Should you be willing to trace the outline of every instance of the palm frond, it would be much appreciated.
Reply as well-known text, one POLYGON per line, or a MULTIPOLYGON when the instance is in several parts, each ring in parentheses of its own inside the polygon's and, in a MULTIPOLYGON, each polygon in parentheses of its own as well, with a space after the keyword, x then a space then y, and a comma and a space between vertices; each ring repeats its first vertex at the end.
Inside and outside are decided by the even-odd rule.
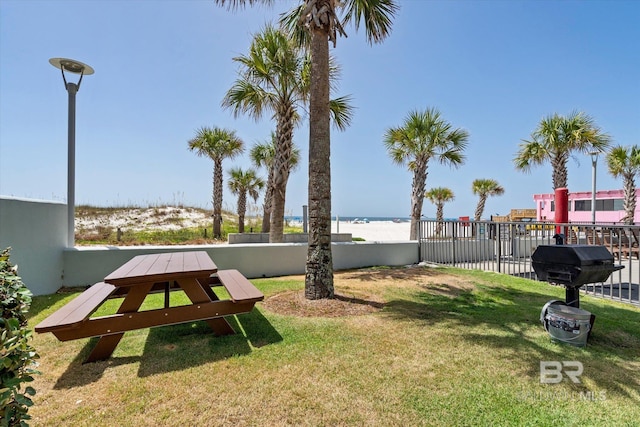
POLYGON ((352 99, 349 95, 336 98, 330 100, 330 112, 333 123, 336 128, 342 131, 350 126, 353 115, 354 108, 351 103, 352 99))
POLYGON ((252 6, 256 4, 270 5, 276 2, 273 0, 214 0, 215 3, 221 6, 226 6, 230 10, 235 10, 243 8, 247 6, 252 6))
POLYGON ((279 25, 289 36, 296 46, 306 49, 311 45, 311 34, 301 23, 302 14, 305 8, 304 1, 299 6, 295 7, 287 12, 280 14, 279 25))
POLYGON ((392 21, 399 9, 399 7, 394 0, 350 0, 345 2, 345 13, 342 22, 342 26, 345 26, 352 21, 357 32, 361 21, 364 23, 366 37, 369 44, 378 43, 382 42, 391 32, 392 21))
POLYGON ((529 173, 534 165, 539 165, 550 159, 551 157, 545 146, 534 140, 530 141, 525 140, 519 145, 520 149, 514 159, 515 168, 526 173, 529 173))

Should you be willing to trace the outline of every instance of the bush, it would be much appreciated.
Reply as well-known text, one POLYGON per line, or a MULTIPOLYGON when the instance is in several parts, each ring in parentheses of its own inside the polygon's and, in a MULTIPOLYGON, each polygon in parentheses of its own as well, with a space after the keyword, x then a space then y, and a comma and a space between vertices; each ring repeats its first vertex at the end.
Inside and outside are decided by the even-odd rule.
POLYGON ((17 273, 17 266, 12 266, 9 261, 10 247, 0 252, 0 308, 2 316, 0 318, 0 357, 2 361, 0 365, 0 426, 27 426, 26 422, 30 417, 27 412, 34 403, 29 396, 35 395, 35 389, 29 386, 25 387, 24 392, 21 391, 23 385, 34 380, 31 375, 39 372, 34 370, 35 360, 39 357, 34 348, 29 345, 32 332, 26 329, 27 323, 26 315, 31 303, 31 292, 25 287, 17 273))

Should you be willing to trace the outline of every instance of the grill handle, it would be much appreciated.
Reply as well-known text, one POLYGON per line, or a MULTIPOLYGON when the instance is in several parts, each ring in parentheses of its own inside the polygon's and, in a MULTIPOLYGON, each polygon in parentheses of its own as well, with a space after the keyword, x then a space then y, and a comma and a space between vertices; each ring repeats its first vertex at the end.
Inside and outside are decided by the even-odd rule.
MULTIPOLYGON (((547 281, 552 282, 556 280, 565 283, 572 283, 572 276, 570 272, 563 270, 556 270, 548 269, 547 272, 547 281)), ((574 268, 577 270, 580 270, 579 266, 574 268)))

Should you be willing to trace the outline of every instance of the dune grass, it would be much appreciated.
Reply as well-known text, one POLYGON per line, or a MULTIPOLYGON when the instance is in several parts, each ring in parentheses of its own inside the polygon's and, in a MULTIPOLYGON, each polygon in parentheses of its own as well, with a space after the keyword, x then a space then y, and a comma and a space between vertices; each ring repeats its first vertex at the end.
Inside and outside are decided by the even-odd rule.
MULTIPOLYGON (((81 365, 94 340, 59 342, 50 334, 36 334, 33 344, 41 355, 34 407, 30 411, 34 425, 112 426, 117 425, 308 425, 312 426, 359 425, 508 426, 635 425, 640 417, 640 308, 583 296, 581 307, 598 315, 587 347, 579 348, 552 342, 538 321, 540 309, 547 300, 564 298, 564 288, 499 274, 453 269, 424 269, 403 279, 403 269, 376 268, 336 273, 336 291, 361 301, 374 297, 385 302, 383 310, 367 315, 330 318, 278 314, 259 302, 253 312, 230 319, 237 335, 215 338, 203 322, 128 332, 109 361, 81 365), (585 366, 580 385, 566 379, 558 384, 540 384, 539 361, 579 361, 585 366), (353 280, 342 282, 348 273, 353 280)), ((33 298, 30 328, 77 294, 59 294, 33 298)), ((267 297, 305 287, 303 277, 251 280, 267 297)), ((145 304, 161 304, 162 295, 152 295, 145 304)), ((110 301, 101 311, 113 310, 118 301, 110 301)), ((185 297, 176 292, 172 304, 185 297)))
MULTIPOLYGON (((175 209, 171 206, 164 205, 101 207, 86 205, 76 206, 76 218, 98 220, 98 225, 87 227, 79 227, 76 231, 76 244, 81 246, 98 245, 132 246, 145 245, 175 245, 198 244, 213 244, 226 242, 229 234, 238 232, 239 226, 236 213, 228 211, 223 211, 223 220, 220 239, 213 239, 212 221, 205 221, 199 226, 183 226, 184 218, 167 213, 167 209, 175 209), (110 225, 110 216, 119 216, 128 219, 132 224, 121 227, 119 232, 117 227, 110 225), (139 229, 138 216, 145 211, 153 218, 154 224, 150 224, 143 229, 139 229), (174 225, 180 228, 162 228, 167 225, 174 225)), ((262 229, 262 219, 258 217, 248 217, 245 222, 245 233, 260 233, 262 229)), ((210 210, 191 207, 187 209, 198 214, 203 218, 210 218, 210 210)), ((284 233, 302 233, 302 226, 291 226, 285 222, 284 233)))

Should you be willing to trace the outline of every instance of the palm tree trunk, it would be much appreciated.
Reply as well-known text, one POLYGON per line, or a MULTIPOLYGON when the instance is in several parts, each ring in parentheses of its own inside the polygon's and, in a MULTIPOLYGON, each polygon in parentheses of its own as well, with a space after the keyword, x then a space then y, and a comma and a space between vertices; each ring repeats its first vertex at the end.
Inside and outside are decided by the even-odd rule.
POLYGON ((270 232, 270 220, 271 214, 270 216, 270 211, 265 208, 263 212, 262 229, 262 233, 265 233, 270 232))
POLYGON ((487 198, 487 194, 481 194, 480 197, 479 201, 476 208, 475 215, 475 221, 480 221, 484 210, 487 198))
POLYGON ((308 252, 306 266, 305 289, 305 298, 310 299, 333 298, 334 293, 332 255, 331 248, 331 185, 330 162, 330 124, 329 93, 329 43, 327 29, 314 29, 311 33, 311 78, 309 112, 309 179, 308 186, 309 208, 309 229, 308 252))
POLYGON ((625 217, 623 218, 623 222, 628 225, 634 225, 634 219, 636 204, 635 180, 633 175, 629 176, 624 176, 624 196, 623 205, 625 212, 625 217))
POLYGON ((554 190, 558 188, 566 188, 568 179, 567 164, 569 156, 569 152, 559 152, 553 157, 551 161, 553 173, 553 184, 554 190))
POLYGON ((439 202, 437 204, 436 218, 437 222, 436 231, 436 235, 440 237, 442 230, 444 224, 443 219, 443 203, 439 202))
POLYGON ((213 193, 213 238, 220 238, 221 236, 222 203, 223 195, 223 181, 222 160, 219 159, 214 160, 213 193))
POLYGON ((273 180, 273 170, 269 169, 268 177, 264 199, 263 208, 262 233, 270 233, 270 221, 272 206, 273 188, 272 190, 273 180))
MULTIPOLYGON (((474 219, 476 222, 481 220, 481 217, 483 213, 485 206, 487 198, 486 194, 481 193, 480 196, 478 203, 475 210, 474 219)), ((474 221, 474 223, 472 223, 472 236, 476 238, 477 232, 477 225, 474 221)))
POLYGON ((239 229, 239 233, 244 233, 244 224, 246 209, 246 193, 242 192, 241 192, 238 197, 238 209, 237 214, 238 212, 239 229))
POLYGON ((293 143, 293 119, 295 110, 292 104, 284 106, 278 113, 278 122, 276 131, 277 143, 276 151, 273 165, 274 167, 273 181, 272 204, 269 243, 281 243, 283 240, 286 191, 291 164, 291 159, 293 143))
POLYGON ((411 213, 410 236, 410 240, 418 240, 418 228, 422 210, 425 193, 425 188, 427 176, 427 170, 428 164, 425 162, 416 162, 415 168, 413 174, 411 200, 411 213))

